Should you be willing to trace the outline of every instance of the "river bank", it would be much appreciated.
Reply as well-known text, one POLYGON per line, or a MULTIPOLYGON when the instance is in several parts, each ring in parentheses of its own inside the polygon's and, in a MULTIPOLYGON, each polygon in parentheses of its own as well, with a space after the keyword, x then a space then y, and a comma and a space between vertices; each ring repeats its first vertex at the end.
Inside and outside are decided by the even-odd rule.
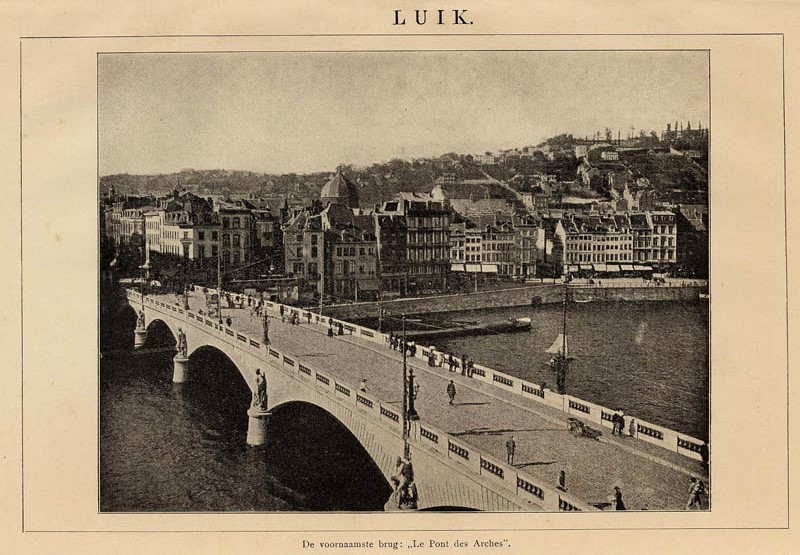
MULTIPOLYGON (((564 302, 564 283, 545 283, 519 286, 500 290, 388 300, 381 303, 371 302, 344 304, 325 307, 325 315, 346 320, 352 320, 377 316, 380 306, 388 314, 428 314, 480 309, 524 307, 541 304, 545 305, 564 302)), ((670 301, 693 301, 709 291, 706 282, 669 281, 660 285, 639 280, 604 280, 593 284, 586 281, 574 282, 569 285, 570 299, 577 302, 647 302, 670 301)))

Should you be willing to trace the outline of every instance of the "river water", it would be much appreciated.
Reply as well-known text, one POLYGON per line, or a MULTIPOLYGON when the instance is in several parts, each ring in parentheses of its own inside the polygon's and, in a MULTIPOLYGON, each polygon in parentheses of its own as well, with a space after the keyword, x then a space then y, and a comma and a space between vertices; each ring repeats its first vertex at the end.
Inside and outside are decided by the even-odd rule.
MULTIPOLYGON (((229 359, 213 352, 194 354, 192 363, 202 367, 201 378, 184 385, 171 384, 172 353, 136 355, 118 350, 132 345, 132 321, 106 321, 102 325, 101 344, 117 349, 116 355, 103 357, 100 367, 100 511, 147 512, 206 511, 380 511, 391 490, 356 439, 330 415, 309 405, 288 405, 274 412, 269 426, 267 445, 256 449, 245 445, 250 394, 229 359)), ((705 439, 708 427, 708 307, 704 303, 591 303, 570 305, 568 327, 571 355, 575 357, 567 379, 567 390, 576 396, 611 407, 621 406, 627 413, 705 439)), ((454 319, 494 322, 510 317, 532 316, 534 328, 529 332, 468 337, 433 341, 456 354, 468 353, 476 362, 537 383, 556 381, 547 367, 548 354, 544 353, 561 329, 561 305, 519 308, 449 314, 454 319)))
MULTIPOLYGON (((708 304, 704 301, 692 302, 614 302, 570 303, 568 308, 567 329, 569 355, 574 358, 570 365, 566 385, 568 394, 611 408, 622 408, 626 413, 701 439, 707 439, 709 422, 708 304)), ((532 331, 431 340, 433 344, 457 355, 468 354, 477 363, 538 384, 545 382, 555 388, 555 376, 548 366, 550 355, 545 352, 562 330, 563 304, 527 307, 447 313, 450 319, 491 323, 514 317, 533 317, 532 331)))
POLYGON ((274 412, 269 424, 267 445, 257 448, 245 445, 250 392, 228 358, 213 352, 193 354, 192 362, 199 370, 195 382, 172 385, 172 353, 138 355, 118 353, 102 358, 100 372, 100 510, 105 512, 286 511, 381 511, 390 493, 388 483, 355 438, 328 413, 307 404, 289 404, 274 412))

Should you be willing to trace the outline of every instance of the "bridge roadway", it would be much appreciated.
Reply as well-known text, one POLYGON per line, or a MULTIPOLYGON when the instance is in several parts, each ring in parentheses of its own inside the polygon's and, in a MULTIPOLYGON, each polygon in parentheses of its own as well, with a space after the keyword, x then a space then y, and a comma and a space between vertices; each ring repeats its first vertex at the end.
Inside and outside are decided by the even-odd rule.
MULTIPOLYGON (((567 413, 472 379, 442 367, 430 367, 415 359, 409 359, 419 385, 416 408, 423 422, 430 422, 459 440, 501 460, 506 460, 505 442, 513 433, 517 444, 514 465, 546 483, 557 486, 560 471, 565 470, 567 491, 590 504, 607 505, 616 485, 620 486, 627 509, 637 510, 682 510, 686 505, 690 476, 707 479, 700 462, 637 439, 611 436, 606 428, 600 440, 573 437, 567 430, 567 413), (458 390, 454 404, 449 406, 446 388, 452 378, 458 390)), ((351 335, 328 337, 324 326, 306 323, 303 318, 298 326, 280 322, 280 318, 270 318, 270 342, 273 347, 323 368, 326 372, 354 385, 367 377, 369 394, 401 411, 402 401, 402 354, 351 335)), ((261 322, 246 309, 223 308, 223 316, 232 320, 230 327, 255 337, 261 337, 261 322)), ((189 299, 191 311, 205 310, 205 300, 202 294, 192 293, 189 299)), ((176 302, 173 295, 149 295, 169 304, 176 302)))

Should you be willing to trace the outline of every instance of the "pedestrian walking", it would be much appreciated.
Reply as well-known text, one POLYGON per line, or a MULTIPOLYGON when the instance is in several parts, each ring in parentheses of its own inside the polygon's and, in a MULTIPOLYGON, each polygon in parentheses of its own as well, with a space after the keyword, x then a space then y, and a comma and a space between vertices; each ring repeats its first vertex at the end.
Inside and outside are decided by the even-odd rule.
POLYGON ((468 378, 472 378, 474 370, 474 362, 470 359, 467 366, 467 376, 468 378))
POLYGON ((453 404, 456 394, 456 388, 452 379, 450 381, 447 387, 447 391, 449 398, 449 404, 453 404))
POLYGON ((613 496, 614 500, 614 507, 616 511, 626 510, 623 499, 621 489, 618 485, 614 487, 614 492, 613 496))
POLYGON ((281 305, 279 311, 280 312, 281 322, 284 323, 285 321, 285 309, 284 305, 281 305))
POLYGON ((362 378, 360 382, 358 387, 359 391, 366 392, 368 391, 367 384, 367 380, 366 378, 362 378))
POLYGON ((449 354, 448 357, 449 371, 452 372, 454 371, 454 367, 455 363, 454 358, 452 354, 449 354))
POLYGON ((507 461, 510 465, 514 466, 514 460, 516 445, 515 438, 513 434, 506 442, 507 457, 507 461))
POLYGON ((686 506, 686 510, 701 509, 701 497, 705 492, 705 484, 696 478, 692 477, 690 480, 689 497, 686 506))
POLYGON ((467 356, 466 354, 462 354, 461 363, 461 372, 462 376, 466 376, 467 360, 467 356))
POLYGON ((634 418, 631 418, 630 420, 628 432, 631 438, 635 437, 636 431, 636 422, 634 418))

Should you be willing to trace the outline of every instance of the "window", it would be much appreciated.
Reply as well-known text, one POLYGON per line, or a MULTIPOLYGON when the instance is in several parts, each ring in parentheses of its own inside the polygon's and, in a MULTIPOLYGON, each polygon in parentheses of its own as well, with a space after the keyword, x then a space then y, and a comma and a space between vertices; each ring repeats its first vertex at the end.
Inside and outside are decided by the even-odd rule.
POLYGON ((232 237, 233 243, 233 247, 240 247, 240 237, 238 234, 234 234, 232 237))
POLYGON ((233 228, 240 228, 240 219, 237 217, 236 217, 232 219, 233 228))
POLYGON ((212 231, 211 236, 211 237, 213 241, 217 241, 218 239, 218 232, 216 231, 212 231))
POLYGON ((363 247, 361 247, 359 251, 359 254, 363 256, 364 255, 366 254, 366 249, 363 247))
POLYGON ((198 231, 198 240, 202 241, 205 239, 205 235, 204 231, 198 231))
POLYGON ((205 258, 205 247, 202 245, 201 244, 198 248, 198 258, 202 259, 205 258))
POLYGON ((241 262, 240 261, 240 255, 239 251, 233 251, 233 258, 232 262, 237 263, 241 262))
POLYGON ((312 246, 311 251, 311 257, 313 258, 317 258, 318 256, 318 247, 316 246, 312 246))
POLYGON ((311 236, 311 244, 313 245, 317 245, 318 243, 318 234, 317 236, 316 234, 311 236))
POLYGON ((305 264, 297 262, 293 264, 293 273, 302 275, 304 272, 304 265, 305 264))
POLYGON ((309 263, 308 266, 308 272, 309 276, 316 275, 318 272, 318 268, 317 263, 309 263))
POLYGON ((302 257, 303 255, 303 247, 297 247, 296 250, 296 256, 298 257, 302 257))
POLYGON ((342 249, 341 247, 337 247, 336 250, 336 255, 340 257, 342 256, 342 249))
POLYGON ((228 229, 230 224, 229 220, 230 219, 226 217, 224 218, 223 219, 223 229, 228 229))
POLYGON ((303 241, 303 235, 301 234, 297 235, 296 236, 296 242, 298 242, 302 243, 303 241))
POLYGON ((228 234, 224 234, 222 238, 223 239, 222 241, 223 247, 228 247, 230 244, 230 237, 228 234))

